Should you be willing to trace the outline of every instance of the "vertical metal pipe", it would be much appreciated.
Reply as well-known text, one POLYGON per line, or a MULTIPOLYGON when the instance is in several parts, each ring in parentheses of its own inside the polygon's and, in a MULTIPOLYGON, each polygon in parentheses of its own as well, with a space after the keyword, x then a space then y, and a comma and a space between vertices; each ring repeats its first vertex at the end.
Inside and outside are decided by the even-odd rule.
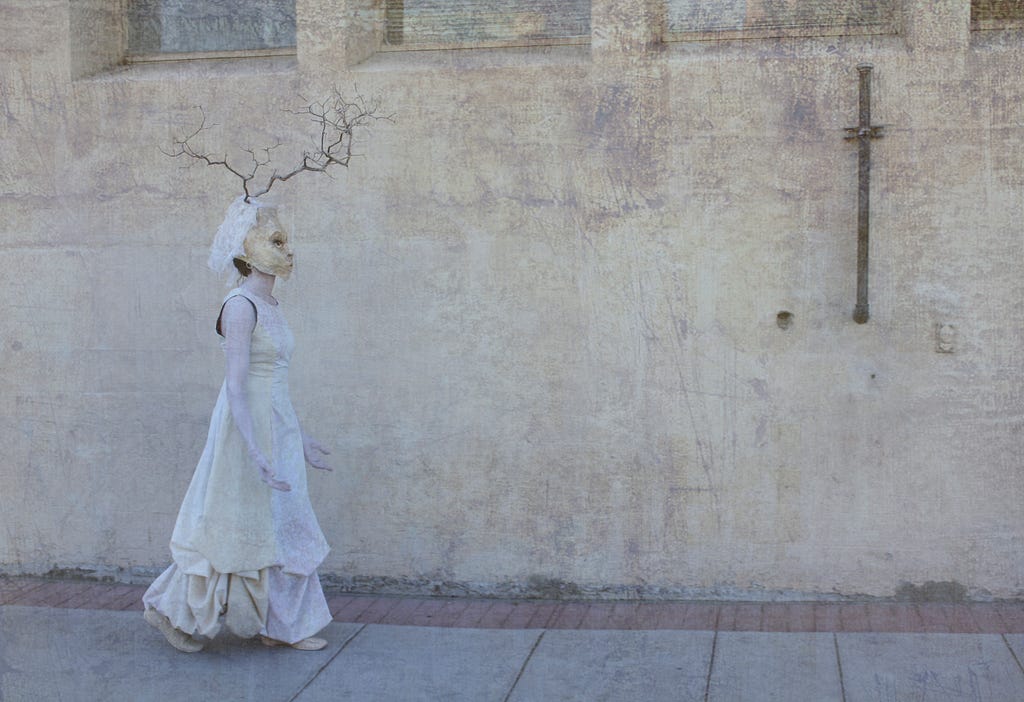
POLYGON ((859 116, 857 133, 859 158, 858 159, 858 236, 857 259, 857 299, 853 317, 854 321, 859 324, 865 324, 870 318, 868 293, 869 285, 869 256, 871 139, 873 135, 871 124, 871 74, 873 66, 867 63, 856 66, 860 76, 859 95, 859 116))

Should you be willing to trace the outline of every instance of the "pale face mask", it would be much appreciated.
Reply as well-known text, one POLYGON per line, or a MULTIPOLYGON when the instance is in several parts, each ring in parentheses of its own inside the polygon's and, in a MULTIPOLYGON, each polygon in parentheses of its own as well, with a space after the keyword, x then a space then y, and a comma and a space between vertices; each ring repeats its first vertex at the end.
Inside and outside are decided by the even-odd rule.
POLYGON ((258 213, 256 225, 251 229, 244 241, 245 261, 261 272, 285 279, 289 276, 293 268, 293 253, 288 240, 288 235, 280 223, 275 209, 261 208, 258 213))

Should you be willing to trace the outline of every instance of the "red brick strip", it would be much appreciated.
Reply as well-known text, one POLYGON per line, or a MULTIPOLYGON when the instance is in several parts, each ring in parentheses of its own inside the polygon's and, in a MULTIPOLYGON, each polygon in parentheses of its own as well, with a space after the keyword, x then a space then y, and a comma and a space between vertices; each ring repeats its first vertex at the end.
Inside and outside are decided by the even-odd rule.
POLYGON ((504 624, 511 615, 514 610, 515 606, 512 602, 500 600, 495 600, 479 620, 476 625, 481 628, 502 628, 504 624))
POLYGON ((531 611, 531 616, 524 628, 533 629, 543 629, 550 628, 550 624, 555 616, 560 610, 560 604, 552 602, 545 602, 541 603, 532 603, 529 608, 531 611))
POLYGON ((332 596, 327 598, 327 604, 332 617, 336 617, 341 610, 352 603, 356 599, 352 596, 332 596))
POLYGON ((359 616, 363 614, 377 598, 364 596, 365 597, 353 596, 350 600, 338 609, 331 605, 334 598, 328 600, 329 605, 332 616, 336 621, 351 622, 355 622, 359 616))
POLYGON ((494 602, 485 600, 471 600, 466 608, 461 611, 458 617, 454 621, 453 626, 458 627, 464 627, 477 628, 481 620, 487 613, 489 609, 493 606, 494 602))
MULTIPOLYGON (((410 598, 361 595, 332 595, 327 602, 335 621, 445 627, 524 629, 647 629, 791 632, 917 632, 1009 634, 1024 633, 1024 602, 972 603, 851 602, 847 603, 655 602, 627 601, 603 602, 566 602, 457 598, 410 598)), ((78 581, 0 577, 0 605, 141 611, 144 586, 78 581)))
POLYGON ((378 622, 382 624, 399 624, 409 621, 419 607, 423 605, 424 601, 420 599, 408 598, 398 598, 397 604, 388 611, 378 622))
POLYGON ((999 603, 995 605, 995 610, 1001 618, 1006 629, 1003 633, 1024 633, 1024 607, 1019 603, 1010 604, 1006 603, 999 603))
POLYGON ((868 616, 868 605, 861 603, 852 603, 850 604, 845 604, 839 608, 839 621, 840 631, 847 632, 871 632, 871 625, 868 616))
POLYGON ((537 608, 533 603, 527 602, 513 603, 513 609, 503 624, 503 628, 510 629, 522 629, 531 628, 530 623, 536 613, 537 608))
POLYGON ((455 627, 463 613, 470 608, 472 601, 464 598, 457 598, 444 601, 444 606, 436 613, 432 616, 431 625, 441 627, 455 627))
POLYGON ((614 604, 609 602, 594 602, 589 605, 584 616, 580 621, 578 628, 599 630, 604 629, 612 629, 616 628, 611 621, 611 616, 614 610, 614 604))
POLYGON ((378 623, 396 606, 401 602, 398 598, 376 598, 354 621, 358 623, 374 624, 378 623))
POLYGON ((556 629, 578 629, 585 618, 590 605, 587 603, 566 603, 561 605, 549 624, 549 628, 556 629))
POLYGON ((449 602, 440 598, 433 598, 424 601, 409 619, 407 623, 413 626, 437 626, 436 622, 443 622, 449 620, 444 611, 447 609, 449 602))
POLYGON ((762 631, 762 604, 756 603, 729 603, 720 606, 717 628, 721 631, 762 631))
POLYGON ((989 604, 981 603, 970 606, 971 613, 980 631, 994 633, 1010 633, 1006 628, 1003 618, 997 610, 995 604, 989 604))
POLYGON ((842 631, 840 624, 840 605, 827 603, 816 603, 811 606, 813 614, 814 628, 814 632, 837 632, 842 631))

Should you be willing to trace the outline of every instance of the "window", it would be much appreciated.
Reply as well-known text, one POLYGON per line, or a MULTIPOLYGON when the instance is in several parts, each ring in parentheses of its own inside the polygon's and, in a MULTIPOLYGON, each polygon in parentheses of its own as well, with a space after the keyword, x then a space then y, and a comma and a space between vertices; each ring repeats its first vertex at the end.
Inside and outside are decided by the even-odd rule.
POLYGON ((228 53, 292 49, 295 45, 295 0, 129 0, 127 10, 127 52, 130 58, 140 58, 148 55, 194 53, 228 53))
POLYGON ((895 11, 894 0, 667 0, 669 39, 714 38, 722 33, 756 36, 817 35, 884 33, 893 32, 895 11))
POLYGON ((590 41, 590 0, 445 0, 386 0, 385 11, 386 30, 383 50, 476 47, 520 46, 583 43, 590 41))
POLYGON ((1011 26, 1021 26, 1024 22, 1024 0, 971 0, 971 19, 973 27, 982 29, 989 28, 999 28, 1011 26))

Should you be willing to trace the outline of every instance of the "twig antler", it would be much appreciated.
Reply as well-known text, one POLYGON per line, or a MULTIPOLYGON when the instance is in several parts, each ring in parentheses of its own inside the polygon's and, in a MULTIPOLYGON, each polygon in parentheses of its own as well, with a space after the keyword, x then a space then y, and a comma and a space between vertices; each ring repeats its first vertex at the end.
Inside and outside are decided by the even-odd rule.
POLYGON ((284 173, 273 169, 263 188, 253 191, 253 182, 262 169, 269 167, 271 151, 282 144, 258 149, 244 149, 251 156, 251 167, 244 169, 230 163, 226 154, 218 158, 205 151, 197 150, 192 142, 201 132, 208 130, 205 111, 200 107, 202 118, 200 125, 188 135, 174 140, 172 151, 162 151, 170 157, 186 156, 200 161, 209 166, 222 166, 242 181, 245 203, 266 194, 276 182, 288 180, 301 172, 323 172, 335 165, 347 167, 353 155, 353 135, 356 130, 379 120, 393 121, 393 116, 382 114, 378 97, 368 101, 360 95, 351 100, 347 99, 335 89, 332 96, 322 101, 313 101, 298 110, 288 110, 291 114, 305 116, 318 126, 319 134, 314 135, 312 148, 305 151, 298 166, 284 173))

